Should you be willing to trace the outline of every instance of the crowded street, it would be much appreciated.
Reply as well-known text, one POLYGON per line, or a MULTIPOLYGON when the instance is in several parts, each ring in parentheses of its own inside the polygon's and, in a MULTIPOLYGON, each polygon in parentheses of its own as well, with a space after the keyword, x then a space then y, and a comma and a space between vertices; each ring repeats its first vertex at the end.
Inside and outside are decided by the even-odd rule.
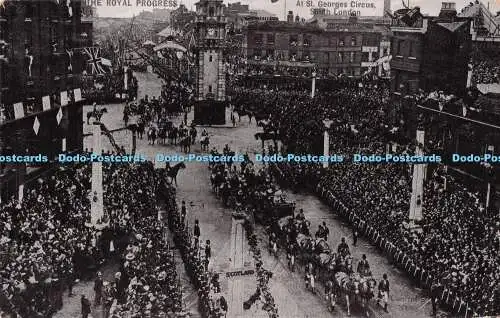
MULTIPOLYGON (((202 240, 211 239, 213 258, 209 269, 216 272, 228 271, 230 258, 231 210, 223 207, 210 188, 210 174, 207 163, 189 162, 178 177, 178 191, 177 198, 178 204, 185 200, 188 207, 187 219, 189 224, 193 224, 195 219, 199 220, 202 231, 202 240)), ((373 313, 380 317, 400 317, 404 313, 407 317, 411 312, 411 317, 427 317, 432 310, 429 299, 411 281, 406 278, 404 273, 390 264, 386 257, 373 246, 361 237, 356 247, 352 249, 354 260, 358 261, 364 253, 370 261, 372 270, 376 278, 387 272, 393 291, 390 298, 391 310, 388 314, 373 305, 373 313)), ((314 295, 305 289, 302 274, 291 272, 287 267, 284 255, 277 259, 264 252, 264 263, 274 274, 270 284, 281 314, 286 317, 317 317, 346 316, 346 311, 325 314, 326 304, 320 295, 314 295)), ((289 192, 288 197, 298 203, 296 209, 303 209, 307 218, 311 221, 311 228, 317 228, 320 223, 326 222, 331 234, 328 241, 332 246, 336 246, 342 237, 346 237, 348 241, 352 241, 352 231, 346 223, 314 195, 296 194, 289 192)), ((211 137, 211 146, 220 149, 227 144, 238 153, 246 153, 253 155, 261 152, 261 144, 252 137, 260 128, 243 120, 234 127, 204 127, 197 130, 205 129, 211 137)), ((155 75, 137 73, 140 84, 139 96, 158 96, 162 85, 155 75)), ((149 145, 146 138, 137 142, 137 153, 143 153, 153 159, 157 153, 180 153, 179 148, 168 145, 149 145)), ((123 125, 120 114, 123 110, 123 105, 105 105, 109 112, 102 120, 110 130, 121 129, 123 125)), ((129 151, 132 141, 132 133, 128 131, 119 131, 114 133, 115 141, 129 151)), ((249 296, 253 287, 251 278, 240 278, 245 284, 244 298, 249 296)), ((266 244, 267 238, 263 228, 259 228, 259 239, 262 245, 266 244)), ((112 151, 112 147, 108 140, 104 139, 104 149, 112 151)), ((196 142, 191 152, 200 153, 200 144, 196 142)), ((228 281, 225 280, 222 289, 228 292, 228 281)), ((249 311, 244 315, 253 316, 258 315, 255 311, 249 311)), ((90 137, 88 137, 84 148, 90 148, 90 137)), ((180 116, 176 119, 179 123, 184 119, 180 116)), ((192 112, 188 116, 188 123, 192 118, 192 112)), ((161 167, 165 163, 155 163, 161 167)), ((196 307, 194 302, 190 310, 196 307)), ((226 115, 230 116, 229 110, 226 115)))
POLYGON ((400 318, 455 317, 466 318, 499 317, 500 305, 500 5, 479 0, 450 2, 373 0, 338 2, 273 0, 269 2, 209 0, 116 2, 84 1, 0 0, 0 269, 0 318, 324 318, 335 317, 400 318))

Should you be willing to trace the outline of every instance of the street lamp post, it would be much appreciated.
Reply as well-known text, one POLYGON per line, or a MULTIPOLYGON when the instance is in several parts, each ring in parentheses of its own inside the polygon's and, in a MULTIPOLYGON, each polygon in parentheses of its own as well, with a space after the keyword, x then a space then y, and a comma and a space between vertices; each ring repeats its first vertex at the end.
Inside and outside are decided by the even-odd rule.
POLYGON ((323 120, 323 123, 325 127, 324 134, 324 155, 327 159, 323 163, 323 168, 328 168, 329 163, 328 158, 327 156, 329 156, 329 134, 328 130, 329 130, 333 121, 327 118, 328 119, 323 120))
POLYGON ((311 98, 314 98, 315 97, 316 83, 316 77, 317 73, 314 71, 312 74, 312 79, 311 94, 311 98))

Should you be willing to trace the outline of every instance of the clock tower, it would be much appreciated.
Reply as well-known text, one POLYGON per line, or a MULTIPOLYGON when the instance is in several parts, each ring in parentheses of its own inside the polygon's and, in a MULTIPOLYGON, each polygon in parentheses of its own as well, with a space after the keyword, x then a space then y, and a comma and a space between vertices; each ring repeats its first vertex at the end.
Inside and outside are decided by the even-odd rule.
POLYGON ((201 0, 195 4, 196 6, 196 18, 195 23, 197 67, 196 94, 196 99, 194 119, 195 123, 200 124, 225 124, 226 88, 226 81, 225 62, 223 56, 223 48, 226 35, 226 19, 223 12, 223 0, 201 0))

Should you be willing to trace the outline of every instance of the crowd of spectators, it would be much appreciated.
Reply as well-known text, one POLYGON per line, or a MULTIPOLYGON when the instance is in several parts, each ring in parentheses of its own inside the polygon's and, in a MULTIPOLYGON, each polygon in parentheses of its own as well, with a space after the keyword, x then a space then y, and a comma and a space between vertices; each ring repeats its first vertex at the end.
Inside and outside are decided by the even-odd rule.
MULTIPOLYGON (((382 164, 362 164, 349 162, 353 153, 383 154, 393 151, 411 154, 415 152, 415 144, 397 136, 403 124, 389 122, 390 105, 388 88, 375 84, 358 84, 334 89, 331 93, 320 93, 312 100, 310 95, 286 91, 266 91, 241 88, 237 98, 249 108, 259 109, 270 114, 270 123, 264 123, 264 129, 277 129, 287 152, 322 154, 322 120, 326 118, 333 120, 330 136, 330 153, 342 154, 348 159, 343 163, 332 164, 327 171, 316 165, 281 164, 285 179, 298 186, 315 185, 340 197, 345 206, 409 256, 429 277, 428 281, 439 281, 446 289, 441 302, 451 310, 486 315, 497 314, 500 307, 500 280, 499 269, 500 217, 497 212, 485 208, 478 195, 443 172, 441 167, 433 167, 434 171, 425 183, 421 232, 412 231, 408 225, 408 215, 412 185, 412 171, 410 165, 382 164)), ((431 135, 425 144, 438 153, 443 146, 431 135)))
POLYGON ((104 165, 103 174, 105 218, 100 226, 94 227, 90 222, 90 207, 93 196, 90 190, 91 166, 78 164, 58 167, 46 177, 42 177, 33 183, 26 186, 22 201, 11 200, 2 204, 0 212, 1 240, 1 262, 0 281, 2 288, 0 295, 0 308, 3 313, 25 317, 49 317, 63 306, 63 295, 67 290, 70 297, 73 287, 78 281, 91 278, 104 263, 119 258, 121 265, 114 282, 108 283, 105 307, 118 318, 125 312, 142 316, 148 311, 152 313, 180 311, 181 298, 171 251, 162 238, 165 228, 155 220, 157 214, 155 203, 160 178, 151 163, 136 165, 104 165))

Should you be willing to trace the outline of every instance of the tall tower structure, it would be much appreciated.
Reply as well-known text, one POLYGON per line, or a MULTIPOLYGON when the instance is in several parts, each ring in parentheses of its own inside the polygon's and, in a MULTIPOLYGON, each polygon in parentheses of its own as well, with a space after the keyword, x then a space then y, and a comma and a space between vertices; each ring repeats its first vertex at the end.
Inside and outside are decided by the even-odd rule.
POLYGON ((223 10, 223 0, 201 0, 195 4, 196 6, 196 27, 195 31, 196 37, 197 69, 196 94, 196 101, 194 119, 195 123, 200 124, 225 124, 226 88, 226 79, 225 64, 223 54, 223 50, 226 34, 226 26, 227 22, 223 10))

